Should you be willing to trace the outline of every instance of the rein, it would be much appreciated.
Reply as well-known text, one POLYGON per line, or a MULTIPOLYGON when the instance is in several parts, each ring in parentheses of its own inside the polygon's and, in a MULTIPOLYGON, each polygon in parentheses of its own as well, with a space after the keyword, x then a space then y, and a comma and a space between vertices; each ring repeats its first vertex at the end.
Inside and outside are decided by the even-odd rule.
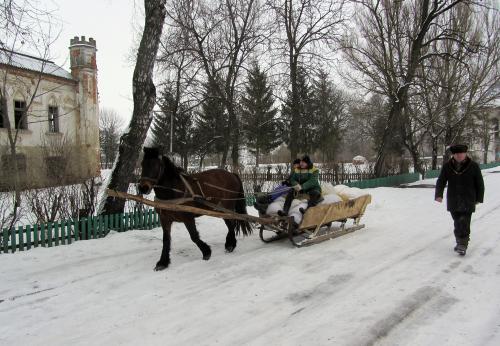
MULTIPOLYGON (((216 199, 221 201, 225 200, 229 201, 230 200, 245 200, 246 198, 247 197, 231 198, 217 198, 212 196, 208 196, 208 197, 204 195, 202 196, 198 195, 194 195, 194 197, 200 197, 205 198, 208 200, 216 199)), ((158 185, 153 185, 154 188, 158 188, 162 189, 169 190, 186 195, 187 195, 186 191, 180 190, 175 188, 158 185)), ((218 187, 218 188, 224 191, 231 192, 237 192, 218 187)), ((216 188, 218 186, 210 184, 209 186, 216 188)), ((250 194, 250 196, 255 196, 255 194, 250 194)), ((193 200, 195 199, 191 198, 189 198, 193 200)), ((177 198, 180 199, 182 198, 177 198)))
MULTIPOLYGON (((185 186, 188 191, 184 190, 180 190, 172 187, 162 186, 157 184, 153 185, 154 188, 158 188, 168 190, 170 190, 174 192, 183 194, 185 196, 192 195, 191 199, 198 198, 204 198, 208 200, 217 199, 222 201, 241 200, 246 200, 246 197, 228 198, 223 198, 207 197, 204 193, 199 180, 194 178, 201 192, 201 195, 195 194, 193 188, 192 190, 191 184, 187 181, 186 177, 192 177, 186 174, 179 174, 180 179, 185 186)), ((219 186, 206 182, 202 182, 202 184, 213 188, 218 190, 237 194, 242 193, 239 191, 235 191, 223 188, 219 186)), ((177 200, 186 199, 186 197, 182 198, 175 199, 177 200)), ((150 178, 145 177, 147 178, 142 179, 145 179, 149 180, 150 178)), ((252 196, 256 196, 253 193, 252 196)))
MULTIPOLYGON (((140 179, 150 182, 153 188, 157 188, 166 190, 170 190, 177 193, 183 194, 184 197, 180 198, 173 199, 170 201, 178 201, 176 200, 183 201, 199 199, 211 200, 216 199, 221 201, 240 200, 246 200, 246 197, 229 198, 225 198, 207 197, 204 193, 201 184, 218 190, 236 194, 243 193, 240 191, 235 191, 224 188, 210 183, 204 182, 200 183, 198 179, 194 178, 190 175, 182 172, 178 172, 179 177, 185 187, 184 191, 172 187, 162 186, 158 184, 164 172, 165 168, 161 163, 157 178, 145 177, 141 177, 140 179), (189 182, 186 178, 190 178, 194 180, 198 186, 201 195, 195 194, 194 190, 189 182)), ((256 196, 253 193, 252 196, 256 196)))

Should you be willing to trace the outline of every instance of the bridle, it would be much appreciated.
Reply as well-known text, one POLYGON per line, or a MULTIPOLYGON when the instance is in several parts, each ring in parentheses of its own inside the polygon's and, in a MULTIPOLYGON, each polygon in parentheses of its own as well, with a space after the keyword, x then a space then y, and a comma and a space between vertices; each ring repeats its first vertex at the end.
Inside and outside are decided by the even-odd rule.
POLYGON ((151 184, 151 188, 157 186, 160 180, 163 175, 165 169, 161 158, 158 158, 160 161, 159 167, 158 174, 156 178, 151 177, 147 177, 141 176, 139 180, 139 184, 143 183, 147 183, 151 184))

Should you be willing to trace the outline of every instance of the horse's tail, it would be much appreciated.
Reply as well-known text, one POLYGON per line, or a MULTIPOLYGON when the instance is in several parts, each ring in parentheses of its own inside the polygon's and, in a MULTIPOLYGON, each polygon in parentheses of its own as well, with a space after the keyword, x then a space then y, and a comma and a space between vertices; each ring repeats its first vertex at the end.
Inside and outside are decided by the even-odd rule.
MULTIPOLYGON (((246 200, 245 196, 242 182, 239 176, 236 173, 235 175, 239 182, 239 199, 236 200, 235 211, 239 214, 247 214, 246 205, 246 200)), ((252 234, 253 228, 251 223, 247 221, 240 220, 236 220, 236 225, 235 232, 237 236, 240 231, 246 236, 252 234)))

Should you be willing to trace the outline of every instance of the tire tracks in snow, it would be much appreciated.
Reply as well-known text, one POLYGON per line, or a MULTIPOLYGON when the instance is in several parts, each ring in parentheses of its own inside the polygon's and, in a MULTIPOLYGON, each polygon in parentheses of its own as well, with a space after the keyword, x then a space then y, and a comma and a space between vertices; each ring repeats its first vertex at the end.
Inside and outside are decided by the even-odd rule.
MULTIPOLYGON (((392 331, 404 324, 417 324, 423 320, 427 322, 431 319, 435 319, 449 310, 454 304, 460 302, 458 299, 443 291, 440 287, 453 280, 457 271, 462 266, 467 264, 461 272, 471 275, 480 275, 473 270, 477 263, 483 261, 483 257, 490 255, 495 248, 487 248, 486 250, 479 252, 474 256, 469 256, 459 260, 454 260, 448 263, 447 268, 443 269, 440 273, 435 274, 431 279, 432 286, 421 287, 400 302, 396 310, 376 322, 369 331, 372 337, 367 340, 356 341, 355 345, 374 345, 380 343, 391 343, 389 339, 392 331)), ((484 220, 484 218, 500 208, 500 203, 484 212, 473 221, 479 221, 484 220)), ((495 239, 496 244, 500 243, 500 237, 496 236, 495 239)), ((475 243, 479 246, 483 244, 485 240, 475 243)), ((422 252, 418 250, 409 255, 422 252)), ((410 330, 412 328, 404 328, 410 330)))
POLYGON ((390 335, 391 332, 398 326, 414 316, 417 311, 422 310, 423 307, 427 305, 432 305, 432 311, 441 314, 445 312, 454 304, 459 300, 455 298, 443 293, 440 288, 432 286, 425 286, 418 289, 407 297, 399 304, 398 309, 394 311, 387 316, 379 320, 371 327, 370 332, 373 337, 368 341, 357 344, 358 345, 373 345, 377 343, 390 335))
MULTIPOLYGON (((0 304, 8 302, 12 302, 17 300, 31 297, 40 294, 61 288, 65 288, 71 285, 87 280, 99 277, 100 276, 114 272, 118 269, 113 267, 112 269, 96 272, 91 274, 67 281, 55 286, 37 290, 4 298, 0 298, 0 304)), ((67 268, 71 266, 91 265, 95 262, 102 264, 102 260, 110 258, 122 257, 130 254, 130 250, 116 254, 83 259, 68 264, 58 265, 36 273, 37 275, 49 272, 53 272, 62 268, 67 268)), ((27 301, 10 307, 8 308, 0 309, 0 312, 3 312, 13 310, 21 306, 32 304, 35 301, 27 301)), ((48 299, 54 296, 51 296, 47 297, 48 299)))
MULTIPOLYGON (((56 286, 47 288, 18 295, 12 296, 6 298, 0 299, 0 303, 3 303, 15 301, 19 299, 32 297, 33 296, 62 288, 67 288, 72 285, 79 282, 90 279, 110 273, 116 270, 107 270, 103 271, 68 281, 56 286)), ((35 301, 26 301, 4 309, 0 309, 0 312, 4 312, 14 310, 21 306, 30 305, 35 301)), ((49 298, 57 296, 57 294, 53 296, 43 297, 48 299, 49 298)), ((38 298, 39 300, 43 298, 38 298)))
MULTIPOLYGON (((441 289, 446 283, 453 280, 457 271, 466 264, 470 264, 464 268, 463 272, 472 275, 476 272, 470 271, 477 262, 481 261, 483 257, 491 254, 495 248, 487 248, 473 257, 469 255, 464 259, 450 257, 450 261, 441 263, 427 280, 430 284, 419 288, 401 299, 392 311, 374 322, 369 329, 368 337, 365 335, 352 344, 355 345, 372 345, 383 342, 389 338, 393 330, 406 323, 412 324, 417 323, 423 319, 427 321, 436 318, 445 313, 459 300, 441 289)), ((334 287, 328 284, 329 279, 312 289, 300 291, 288 296, 287 299, 300 303, 299 307, 289 315, 293 318, 306 311, 313 310, 322 303, 324 297, 339 295, 356 289, 355 284, 362 282, 365 287, 370 286, 370 281, 375 280, 380 274, 392 270, 398 271, 398 267, 406 265, 406 261, 422 253, 429 248, 429 244, 434 244, 450 238, 450 234, 446 234, 428 240, 412 252, 403 254, 395 258, 376 269, 368 271, 359 276, 350 274, 343 275, 343 280, 339 280, 334 287), (309 297, 315 297, 314 302, 310 301, 309 297)), ((473 224, 479 226, 487 216, 500 208, 500 203, 484 211, 473 220, 473 224)), ((474 246, 479 249, 484 241, 477 241, 474 246)), ((496 237, 495 243, 500 243, 500 238, 496 237)))

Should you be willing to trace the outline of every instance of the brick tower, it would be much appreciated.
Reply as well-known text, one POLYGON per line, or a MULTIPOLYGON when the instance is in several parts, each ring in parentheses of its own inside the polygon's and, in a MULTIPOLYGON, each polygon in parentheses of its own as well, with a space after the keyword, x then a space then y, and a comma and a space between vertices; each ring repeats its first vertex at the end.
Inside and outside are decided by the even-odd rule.
POLYGON ((84 174, 91 176, 100 171, 99 138, 99 117, 96 56, 96 41, 92 38, 86 40, 85 36, 75 36, 70 42, 70 63, 71 73, 74 79, 78 81, 77 90, 77 103, 79 106, 79 116, 75 131, 75 140, 80 148, 80 155, 86 155, 90 164, 85 167, 81 167, 81 172, 85 172, 84 174))

